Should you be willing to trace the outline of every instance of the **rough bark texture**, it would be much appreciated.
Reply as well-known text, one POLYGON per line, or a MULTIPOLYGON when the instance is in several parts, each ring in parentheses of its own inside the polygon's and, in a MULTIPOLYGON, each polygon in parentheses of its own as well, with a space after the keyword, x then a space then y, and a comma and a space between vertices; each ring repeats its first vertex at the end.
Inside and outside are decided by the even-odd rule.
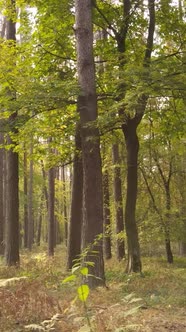
MULTIPOLYGON (((14 265, 18 265, 20 260, 19 255, 19 180, 18 173, 19 175, 18 157, 18 153, 13 151, 11 148, 7 153, 7 186, 6 205, 7 203, 6 212, 6 224, 5 247, 5 261, 7 266, 14 265)), ((7 40, 13 40, 16 44, 16 28, 15 24, 12 19, 7 19, 6 29, 6 36, 7 40)), ((14 128, 11 129, 15 132, 15 128, 11 125, 15 123, 17 117, 17 113, 15 112, 10 116, 9 121, 10 125, 14 128)), ((7 139, 7 143, 10 145, 15 145, 15 143, 10 136, 7 139)), ((15 12, 15 1, 12 0, 11 3, 12 7, 12 11, 15 12)), ((15 98, 15 92, 8 91, 12 98, 15 98)))
POLYGON ((83 193, 83 169, 81 151, 81 140, 80 127, 80 123, 77 123, 76 127, 75 142, 76 155, 75 155, 73 167, 72 192, 71 205, 70 219, 68 237, 68 254, 67 269, 71 269, 74 263, 74 259, 78 259, 81 252, 81 241, 82 219, 82 215, 83 193))
MULTIPOLYGON (((120 165, 119 147, 117 143, 114 143, 112 149, 113 156, 114 172, 114 198, 115 202, 116 220, 116 233, 117 235, 122 232, 124 231, 124 222, 123 209, 122 188, 121 178, 120 165)), ((120 260, 124 258, 125 254, 125 250, 124 239, 118 237, 117 242, 117 256, 118 260, 120 260)))
POLYGON ((92 0, 75 0, 75 10, 76 24, 75 28, 76 32, 78 78, 80 87, 79 105, 81 126, 82 150, 84 185, 83 191, 84 195, 84 199, 83 220, 84 224, 83 229, 83 247, 91 246, 87 256, 86 260, 94 263, 94 267, 89 271, 98 278, 90 277, 88 279, 89 287, 93 287, 104 284, 104 271, 103 252, 102 239, 98 239, 103 233, 103 202, 102 183, 101 162, 100 149, 99 132, 95 122, 97 118, 97 100, 95 82, 95 70, 93 52, 93 38, 92 15, 92 0), (91 254, 91 250, 96 250, 97 253, 91 254))
POLYGON ((125 136, 127 155, 127 191, 125 213, 125 221, 127 238, 128 250, 128 261, 127 272, 141 272, 141 263, 138 233, 135 215, 137 194, 137 177, 138 167, 137 163, 138 159, 139 141, 136 132, 136 123, 132 120, 128 120, 127 126, 123 125, 123 131, 125 136))
POLYGON ((109 174, 107 170, 105 170, 103 174, 103 195, 104 213, 104 254, 106 259, 111 259, 112 255, 111 246, 111 225, 110 206, 110 202, 109 183, 109 174))

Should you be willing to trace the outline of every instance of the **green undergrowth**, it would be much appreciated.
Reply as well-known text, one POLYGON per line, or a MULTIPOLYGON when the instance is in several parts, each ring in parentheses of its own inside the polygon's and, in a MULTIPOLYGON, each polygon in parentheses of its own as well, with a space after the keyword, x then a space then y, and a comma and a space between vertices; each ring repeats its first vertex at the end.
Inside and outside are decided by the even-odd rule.
POLYGON ((175 305, 182 306, 186 306, 186 258, 175 257, 173 264, 168 264, 164 258, 154 258, 143 258, 143 271, 141 274, 137 273, 129 274, 124 274, 122 270, 121 262, 119 263, 115 262, 114 265, 111 261, 108 265, 106 273, 108 283, 120 283, 121 287, 121 294, 125 294, 127 293, 134 292, 140 296, 146 301, 147 305, 153 306, 156 305, 161 305, 161 304, 169 306, 175 305))
MULTIPOLYGON (((24 331, 23 326, 32 323, 38 323, 43 320, 48 319, 57 313, 73 316, 78 311, 83 322, 84 312, 84 308, 82 303, 72 303, 77 294, 77 287, 76 283, 63 283, 63 280, 71 274, 66 271, 66 248, 58 246, 54 258, 48 258, 46 252, 46 247, 40 248, 34 248, 32 253, 25 250, 21 252, 21 264, 20 268, 11 267, 9 268, 5 267, 2 259, 0 262, 0 279, 6 279, 16 277, 28 277, 14 285, 4 288, 0 288, 0 308, 1 314, 0 323, 2 332, 15 331, 24 331), (71 313, 72 307, 75 313, 71 313)), ((87 302, 88 309, 93 317, 98 311, 94 320, 94 324, 98 324, 96 329, 100 331, 116 331, 106 326, 101 330, 101 326, 105 325, 106 317, 103 322, 99 315, 99 311, 103 310, 102 316, 106 315, 105 313, 108 308, 116 308, 126 302, 125 299, 132 293, 132 302, 140 300, 140 307, 145 309, 162 308, 169 311, 182 310, 186 307, 186 258, 176 257, 172 265, 167 264, 164 258, 145 257, 143 260, 143 273, 125 274, 125 269, 126 261, 118 262, 114 257, 105 263, 107 287, 98 289, 90 292, 87 302)), ((67 325, 66 330, 64 326, 58 331, 79 331, 71 328, 72 319, 70 318, 69 322, 65 321, 67 325)), ((121 318, 117 318, 118 325, 121 318)), ((113 312, 113 317, 118 315, 113 312)))

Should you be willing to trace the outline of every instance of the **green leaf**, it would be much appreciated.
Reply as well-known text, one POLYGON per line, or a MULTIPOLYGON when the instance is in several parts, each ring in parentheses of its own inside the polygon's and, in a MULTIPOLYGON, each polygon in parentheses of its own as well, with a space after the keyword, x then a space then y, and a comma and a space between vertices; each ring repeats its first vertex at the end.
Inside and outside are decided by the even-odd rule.
POLYGON ((77 290, 79 299, 83 302, 86 302, 87 298, 89 294, 89 286, 85 284, 81 285, 80 288, 79 286, 77 290))
POLYGON ((76 280, 76 275, 72 274, 74 275, 71 275, 66 278, 61 282, 64 283, 65 283, 76 280))
POLYGON ((88 268, 87 267, 83 267, 80 271, 82 275, 83 275, 87 276, 88 274, 88 268))
POLYGON ((80 269, 80 265, 76 266, 73 266, 72 269, 72 274, 73 274, 80 269))

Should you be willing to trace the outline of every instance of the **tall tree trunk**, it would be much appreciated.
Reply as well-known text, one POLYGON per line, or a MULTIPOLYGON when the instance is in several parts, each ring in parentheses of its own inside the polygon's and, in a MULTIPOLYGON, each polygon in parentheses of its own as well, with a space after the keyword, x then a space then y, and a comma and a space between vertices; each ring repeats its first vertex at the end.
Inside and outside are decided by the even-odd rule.
MULTIPOLYGON (((5 184, 6 174, 6 167, 5 162, 6 164, 5 155, 5 149, 1 148, 0 149, 0 255, 4 255, 4 235, 5 217, 6 205, 5 192, 6 182, 5 184)), ((6 24, 6 19, 7 18, 3 17, 2 22, 1 33, 0 31, 1 38, 5 38, 6 24)), ((4 145, 3 122, 1 119, 0 122, 0 145, 4 145)))
MULTIPOLYGON (((167 262, 171 264, 172 262, 173 264, 173 256, 171 247, 170 234, 170 216, 171 204, 170 185, 171 178, 173 173, 172 168, 172 159, 170 160, 169 165, 169 169, 167 179, 163 171, 160 162, 159 164, 159 159, 157 154, 155 150, 154 149, 153 157, 159 172, 164 187, 165 197, 166 207, 165 205, 166 211, 166 213, 163 219, 164 219, 164 224, 163 224, 165 240, 165 247, 167 258, 167 262)), ((171 150, 170 153, 171 155, 171 150)))
POLYGON ((46 202, 46 207, 48 213, 48 194, 46 182, 46 173, 43 160, 41 160, 41 167, 44 183, 43 188, 45 200, 46 202))
MULTIPOLYGON (((128 248, 128 259, 127 272, 136 272, 141 271, 142 267, 141 261, 137 227, 135 215, 137 194, 137 175, 138 167, 137 163, 138 157, 139 143, 137 133, 137 128, 141 121, 145 111, 149 95, 143 92, 136 100, 136 106, 134 109, 134 116, 132 117, 125 112, 125 107, 120 108, 119 113, 122 124, 122 128, 125 139, 127 154, 127 192, 125 212, 125 221, 127 238, 128 248)), ((124 0, 123 25, 122 33, 116 35, 116 39, 119 53, 120 53, 119 62, 121 72, 124 68, 126 63, 125 51, 126 53, 126 39, 128 32, 130 22, 131 0, 124 0)), ((148 0, 149 18, 148 32, 147 37, 146 46, 143 63, 146 73, 148 79, 148 69, 150 65, 154 37, 155 25, 155 13, 154 0, 148 0)), ((123 81, 119 86, 119 101, 125 98, 127 86, 123 81)))
POLYGON ((67 198, 66 181, 65 170, 65 166, 63 166, 62 169, 62 173, 63 189, 63 210, 64 222, 65 238, 65 243, 67 246, 68 234, 68 225, 67 208, 67 198))
POLYGON ((40 246, 41 241, 41 237, 42 223, 42 213, 43 203, 41 198, 41 201, 39 211, 38 221, 37 232, 36 242, 37 246, 40 246))
MULTIPOLYGON (((55 214, 55 243, 55 247, 58 243, 59 245, 62 241, 62 236, 60 226, 59 220, 57 214, 55 214)), ((61 202, 62 200, 56 197, 55 198, 55 205, 59 215, 59 212, 61 215, 61 207, 62 203, 61 202)), ((58 182, 59 184, 60 178, 60 168, 58 167, 56 167, 55 174, 55 178, 58 182)))
POLYGON ((127 237, 128 251, 128 261, 127 272, 141 272, 141 264, 140 251, 137 227, 135 213, 136 208, 137 190, 137 182, 138 164, 137 166, 138 157, 139 143, 136 131, 137 126, 134 120, 129 119, 127 125, 123 125, 123 130, 125 138, 126 143, 127 157, 127 193, 126 198, 125 217, 125 221, 127 237))
POLYGON ((30 155, 31 159, 30 160, 29 170, 29 174, 28 193, 28 246, 29 250, 32 250, 32 248, 34 240, 34 227, 33 208, 33 171, 34 173, 33 164, 32 156, 33 154, 33 144, 31 141, 30 151, 30 155))
POLYGON ((55 228, 54 221, 55 223, 54 212, 55 193, 55 168, 53 167, 49 169, 48 174, 48 194, 49 202, 48 221, 48 254, 49 256, 53 256, 54 255, 55 237, 55 228))
POLYGON ((80 87, 79 105, 81 126, 82 149, 83 169, 83 196, 84 200, 83 219, 84 224, 83 229, 83 248, 91 247, 85 260, 94 262, 94 267, 90 268, 90 273, 96 277, 89 277, 88 282, 90 287, 94 287, 105 283, 104 269, 103 252, 102 239, 99 238, 103 233, 103 204, 102 181, 101 163, 100 148, 99 131, 95 123, 97 116, 97 101, 95 79, 95 70, 93 52, 93 38, 92 15, 92 0, 76 0, 75 3, 76 37, 77 53, 77 59, 78 79, 80 87), (97 254, 90 252, 97 251, 97 254))
MULTIPOLYGON (((117 143, 114 143, 112 149, 113 156, 114 172, 114 198, 115 202, 116 218, 116 233, 117 235, 124 231, 124 224, 123 209, 122 188, 121 178, 120 165, 119 147, 117 143)), ((124 239, 120 238, 117 238, 117 256, 118 260, 120 260, 124 258, 125 254, 125 250, 124 239)))
MULTIPOLYGON (((6 224, 5 247, 5 261, 7 266, 19 264, 20 259, 19 254, 19 174, 18 157, 18 153, 11 148, 7 153, 7 194, 6 201, 7 205, 6 212, 6 224)), ((11 40, 16 44, 16 27, 15 20, 11 18, 7 18, 6 31, 6 36, 7 40, 11 40)), ((17 117, 17 113, 16 111, 10 115, 9 120, 10 126, 15 123, 17 117)), ((16 144, 9 135, 7 139, 7 143, 11 146, 16 144)), ((15 1, 13 0, 11 2, 12 9, 12 13, 16 14, 15 1)), ((16 99, 15 92, 9 90, 8 93, 12 99, 16 99)), ((16 132, 15 126, 12 130, 16 132)))
MULTIPOLYGON (((4 242, 3 244, 4 236, 4 161, 4 149, 2 148, 0 148, 0 255, 4 255, 4 242)), ((4 142, 4 136, 2 132, 0 132, 0 144, 1 146, 4 142)))
POLYGON ((75 148, 76 152, 74 160, 73 169, 72 190, 71 207, 70 220, 68 232, 68 254, 67 269, 71 269, 74 263, 74 259, 78 259, 81 252, 81 241, 82 219, 82 215, 83 193, 83 169, 81 151, 81 142, 80 125, 79 121, 76 126, 75 141, 75 148))
POLYGON ((166 224, 165 235, 165 243, 167 258, 167 262, 170 264, 174 263, 173 262, 173 256, 171 247, 170 234, 169 225, 170 227, 170 213, 171 205, 170 188, 170 181, 168 181, 165 187, 166 197, 166 211, 167 209, 166 215, 166 219, 165 226, 166 224))
POLYGON ((111 259, 112 255, 111 246, 111 225, 110 206, 110 202, 109 183, 109 175, 108 170, 105 170, 103 173, 103 195, 104 213, 104 254, 106 259, 111 259))
POLYGON ((24 155, 24 247, 27 248, 28 248, 28 187, 28 180, 27 163, 27 154, 25 150, 24 155))

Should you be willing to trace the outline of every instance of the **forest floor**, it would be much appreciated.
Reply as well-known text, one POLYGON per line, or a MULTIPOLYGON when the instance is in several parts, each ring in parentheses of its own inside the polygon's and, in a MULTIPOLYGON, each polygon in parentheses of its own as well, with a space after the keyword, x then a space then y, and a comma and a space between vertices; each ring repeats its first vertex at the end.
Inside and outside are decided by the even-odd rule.
POLYGON ((67 332, 125 332, 129 331, 142 332, 186 332, 186 258, 175 258, 174 265, 168 265, 164 258, 143 258, 143 275, 135 274, 128 275, 124 274, 125 262, 117 262, 114 258, 106 263, 107 288, 101 288, 91 291, 85 305, 76 298, 78 285, 74 283, 63 283, 64 278, 66 278, 64 250, 59 247, 54 258, 48 259, 44 251, 40 252, 36 248, 33 253, 21 252, 21 268, 6 268, 1 261, 0 266, 0 332, 46 331, 67 332))

